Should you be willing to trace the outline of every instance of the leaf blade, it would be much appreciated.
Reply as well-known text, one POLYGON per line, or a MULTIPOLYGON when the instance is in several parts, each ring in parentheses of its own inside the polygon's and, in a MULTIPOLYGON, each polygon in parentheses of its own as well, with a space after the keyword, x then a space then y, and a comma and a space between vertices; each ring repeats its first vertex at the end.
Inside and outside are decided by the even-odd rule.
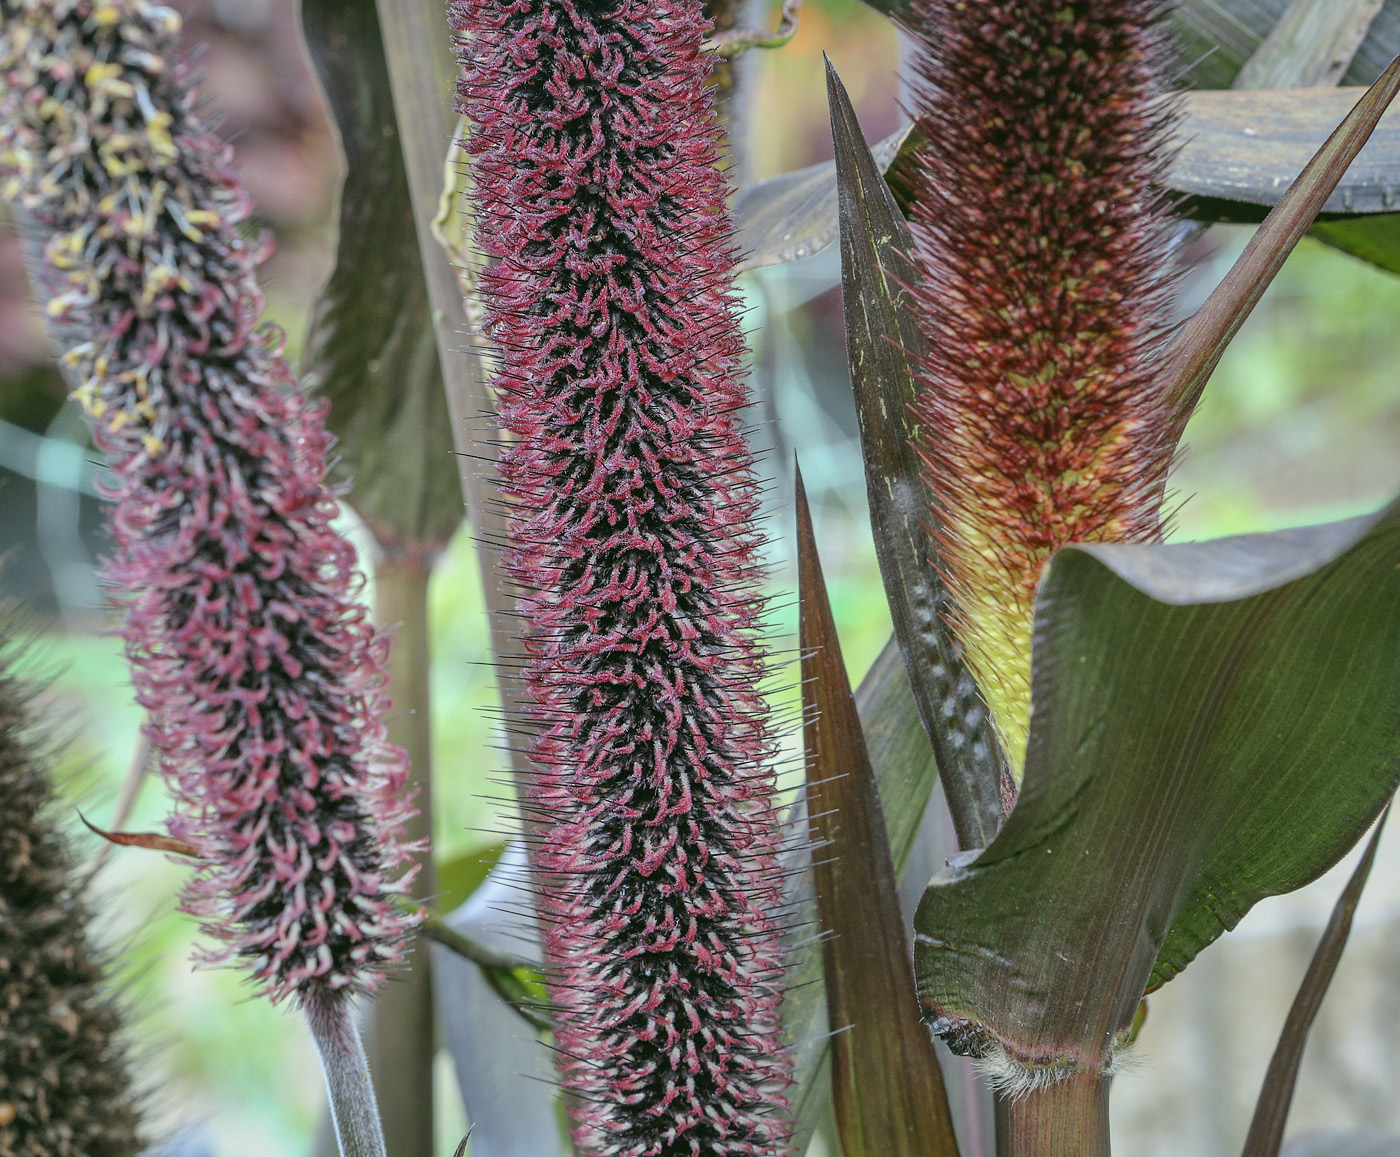
POLYGON ((304 0, 301 12, 304 37, 340 138, 346 169, 340 197, 337 260, 313 312, 303 369, 314 375, 316 392, 331 402, 326 424, 337 440, 341 476, 353 482, 349 500, 383 543, 434 550, 445 544, 465 516, 449 437, 451 429, 379 23, 373 0, 304 0))
MULTIPOLYGON (((838 199, 835 168, 827 161, 749 185, 739 192, 734 207, 738 247, 741 254, 736 273, 797 260, 818 253, 833 243, 838 237, 838 199)), ((881 171, 889 169, 913 128, 907 124, 872 147, 881 171)))
POLYGON ((988 710, 950 630, 951 600, 940 573, 930 507, 907 415, 915 396, 914 365, 923 344, 904 288, 916 276, 907 229, 871 152, 867 149, 845 88, 828 60, 827 79, 839 185, 843 291, 850 373, 859 421, 873 534, 887 597, 917 708, 931 742, 962 848, 986 847, 1001 824, 1003 763, 988 710))
POLYGON ((1388 814, 1388 808, 1377 824, 1366 849, 1338 899, 1289 1012, 1262 1085, 1242 1157, 1277 1157, 1279 1151, 1307 1038, 1340 961, 1362 893, 1370 874, 1388 814))
MULTIPOLYGON (((1280 21, 1292 0, 1178 0, 1168 20, 1178 45, 1178 59, 1189 66, 1182 80, 1192 88, 1229 88, 1248 59, 1255 54, 1280 21)), ((1373 20, 1340 81, 1345 84, 1369 84, 1400 51, 1400 12, 1387 3, 1373 20)))
POLYGON ((1348 849, 1383 806, 1400 774, 1392 754, 1400 734, 1400 513, 1399 503, 1363 520, 1201 544, 1073 547, 1057 553, 1041 586, 1035 626, 1032 732, 1021 798, 997 841, 954 879, 929 887, 916 918, 916 959, 924 1008, 972 1045, 1000 1044, 1014 1060, 1089 1069, 1107 1064, 1115 1035, 1127 1031, 1144 989, 1164 983, 1259 900, 1314 880, 1348 849))
MULTIPOLYGON (((1364 90, 1308 89, 1304 90, 1187 92, 1180 97, 1181 115, 1175 125, 1165 191, 1179 214, 1202 221, 1261 222, 1364 90)), ((827 162, 747 187, 736 201, 736 221, 745 270, 810 256, 836 241, 839 235, 839 190, 835 162, 827 162)), ((1400 205, 1400 113, 1383 116, 1364 149, 1320 208, 1323 216, 1366 238, 1372 223, 1384 220, 1400 205)), ((908 124, 875 145, 872 151, 879 171, 887 172, 915 139, 908 124)))
POLYGON ((881 806, 825 590, 800 471, 797 492, 800 623, 810 831, 817 853, 814 869, 821 922, 832 1057, 833 1101, 845 1157, 956 1157, 958 1150, 940 1068, 931 1040, 918 1015, 913 976, 881 806))
POLYGON ((1163 390, 1175 422, 1184 425, 1226 347, 1313 220, 1400 88, 1400 57, 1396 58, 1329 138, 1277 204, 1220 285, 1173 339, 1162 358, 1163 390))
POLYGON ((1338 84, 1349 67, 1383 5, 1383 0, 1292 0, 1260 46, 1249 58, 1234 81, 1235 88, 1294 88, 1329 87, 1338 84))

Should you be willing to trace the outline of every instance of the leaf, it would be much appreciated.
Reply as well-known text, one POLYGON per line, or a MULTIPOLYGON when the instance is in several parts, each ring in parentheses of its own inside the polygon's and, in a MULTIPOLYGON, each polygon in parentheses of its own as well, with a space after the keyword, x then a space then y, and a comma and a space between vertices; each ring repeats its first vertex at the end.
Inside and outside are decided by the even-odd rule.
POLYGON ((507 844, 502 841, 485 848, 481 848, 436 866, 436 904, 445 911, 454 911, 466 902, 488 877, 491 870, 500 858, 507 844))
MULTIPOLYGON (((515 596, 500 567, 498 547, 508 540, 506 505, 501 496, 496 462, 503 445, 493 420, 495 401, 488 385, 485 353, 475 336, 479 328, 479 303, 474 296, 469 310, 457 272, 445 258, 434 228, 441 211, 453 216, 469 208, 453 196, 466 161, 457 145, 451 102, 458 70, 450 39, 445 33, 443 0, 377 0, 395 108, 400 115, 402 149, 417 227, 422 266, 434 319, 439 360, 445 377, 452 434, 460 465, 459 480, 469 508, 474 538, 488 548, 476 550, 502 707, 510 718, 522 718, 515 596)), ((528 741, 519 738, 508 746, 519 799, 528 795, 528 741)))
MULTIPOLYGON (((738 194, 734 207, 738 247, 741 255, 736 272, 789 262, 818 253, 834 242, 838 235, 838 195, 835 166, 829 161, 749 185, 738 194)), ((907 124, 873 147, 880 173, 889 168, 912 130, 907 124)))
POLYGON ((79 812, 79 819, 91 831, 112 845, 126 847, 137 847, 149 850, 161 851, 195 859, 203 858, 198 848, 190 843, 157 833, 130 833, 107 831, 91 823, 79 812))
POLYGON ((1288 1015, 1265 1077, 1242 1157, 1277 1157, 1280 1147, 1302 1057, 1310 1030, 1328 989, 1347 942, 1356 909, 1370 873, 1389 810, 1380 819, 1365 851, 1337 902, 1288 1015))
MULTIPOLYGON (((477 964, 440 945, 434 945, 432 958, 437 1006, 446 1047, 452 1057, 463 1102, 472 1126, 473 1157, 567 1157, 571 1153, 561 1126, 554 1075, 548 1050, 488 981, 477 964)), ((535 926, 517 915, 526 859, 522 844, 509 845, 485 882, 466 903, 446 917, 449 926, 506 956, 539 956, 535 926)))
POLYGON ((801 475, 797 474, 797 497, 800 622, 809 811, 832 1045, 833 1102, 844 1157, 920 1157, 959 1154, 942 1077, 931 1038, 918 1016, 914 979, 880 801, 826 594, 801 475))
POLYGON ((867 746, 887 820, 889 841, 897 872, 902 877, 939 770, 933 748, 916 708, 904 660, 896 640, 892 636, 864 677, 855 695, 867 746))
POLYGON ((374 0, 302 0, 302 21, 307 45, 335 121, 346 166, 339 207, 339 239, 336 264, 313 314, 303 369, 314 376, 314 389, 331 403, 327 421, 342 461, 336 473, 354 480, 348 499, 383 544, 433 549, 446 544, 464 515, 435 335, 374 0))
POLYGON ((1290 1140, 1283 1148, 1284 1157, 1400 1157, 1400 1136, 1369 1132, 1363 1133, 1324 1131, 1316 1131, 1300 1135, 1290 1140))
POLYGON ((839 183, 843 294, 850 371, 860 428, 873 535, 893 621, 920 716, 931 741, 962 848, 986 847, 1001 824, 1001 761, 988 710, 948 626, 952 604, 939 571, 936 542, 929 526, 933 518, 914 445, 909 410, 916 394, 912 367, 923 346, 905 289, 916 275, 906 226, 874 158, 866 146, 845 88, 828 60, 827 80, 839 183))
POLYGON ((1144 990, 1164 983, 1262 898, 1300 888, 1336 862, 1376 817, 1400 774, 1400 507, 1399 501, 1376 515, 1316 527, 1195 544, 1078 546, 1055 554, 1039 589, 1034 624, 1031 729, 1021 798, 997 840, 973 864, 928 888, 916 917, 916 965, 924 1008, 961 1049, 1002 1047, 1013 1060, 1038 1066, 1097 1069, 1109 1062, 1115 1037, 1128 1030, 1144 990))
POLYGON ((1196 404, 1213 369, 1234 336, 1367 139, 1400 86, 1400 58, 1396 59, 1352 110, 1285 193, 1216 290, 1175 336, 1162 356, 1164 393, 1175 419, 1182 425, 1196 404))
MULTIPOLYGON (((865 676, 855 697, 886 821, 888 840, 896 873, 902 878, 912 854, 938 771, 929 739, 916 710, 900 650, 892 637, 865 676)), ((827 1028, 822 958, 809 939, 792 947, 786 978, 788 990, 783 1016, 793 1046, 794 1072, 793 1112, 796 1136, 808 1137, 820 1122, 829 1100, 828 1064, 831 1040, 827 1028)), ((801 933, 817 920, 811 876, 803 864, 794 871, 793 924, 801 933)), ((804 801, 798 801, 787 828, 794 845, 803 846, 808 819, 804 801)))
POLYGON ((1339 83, 1382 7, 1384 0, 1292 0, 1268 35, 1246 62, 1232 84, 1237 89, 1275 89, 1329 87, 1339 83))
POLYGON ((1331 246, 1391 273, 1400 273, 1400 213, 1319 221, 1310 229, 1309 233, 1331 246))
MULTIPOLYGON (((1171 193, 1190 199, 1178 208, 1197 219, 1253 220, 1258 207, 1274 205, 1362 97, 1364 90, 1331 88, 1276 91, 1213 91, 1187 94, 1183 101, 1183 122, 1176 135, 1180 146, 1170 169, 1171 193)), ((1319 202, 1318 212, 1337 214, 1384 214, 1400 208, 1400 112, 1382 118, 1344 179, 1319 202)))
MULTIPOLYGON (((1314 89, 1297 91, 1217 91, 1185 93, 1181 98, 1165 192, 1173 199, 1175 212, 1203 221, 1259 222, 1263 219, 1358 99, 1358 89, 1314 89)), ((839 195, 835 162, 828 162, 750 186, 739 195, 735 209, 740 249, 746 255, 740 267, 750 269, 813 255, 839 237, 839 195)), ((1400 207, 1400 113, 1383 118, 1357 160, 1324 199, 1319 211, 1345 223, 1361 247, 1374 230, 1382 234, 1392 228, 1383 218, 1400 207)), ((918 143, 911 126, 904 126, 872 149, 878 171, 887 174, 898 158, 918 143)))
POLYGON ((865 0, 868 6, 893 18, 899 20, 907 26, 913 27, 913 0, 865 0))
MULTIPOLYGON (((1170 25, 1178 44, 1177 59, 1189 67, 1182 77, 1185 84, 1194 88, 1221 89, 1230 87, 1246 62, 1256 53, 1294 0, 1178 0, 1170 16, 1170 25)), ((1340 82, 1347 84, 1370 84, 1400 51, 1400 8, 1388 2, 1372 20, 1340 82)), ((1321 6, 1336 4, 1339 0, 1321 0, 1321 6)))

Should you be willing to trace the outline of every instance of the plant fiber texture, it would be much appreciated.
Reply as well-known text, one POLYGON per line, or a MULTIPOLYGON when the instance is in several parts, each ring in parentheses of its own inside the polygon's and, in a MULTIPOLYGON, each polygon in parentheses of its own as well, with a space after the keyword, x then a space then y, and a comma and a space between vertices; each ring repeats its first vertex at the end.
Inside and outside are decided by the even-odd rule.
POLYGON ((177 805, 170 833, 198 848, 202 863, 185 902, 224 943, 216 958, 239 958, 269 995, 368 989, 401 953, 409 923, 393 903, 405 851, 393 842, 407 808, 403 756, 384 739, 384 646, 358 604, 352 547, 331 528, 336 505, 324 482, 327 439, 320 412, 299 395, 274 331, 255 327, 264 303, 253 276, 262 246, 239 235, 249 202, 229 169, 229 151, 204 125, 187 68, 177 52, 178 15, 144 0, 0 0, 0 69, 4 82, 0 154, 6 193, 29 219, 42 254, 40 289, 80 400, 115 478, 108 521, 117 551, 107 571, 126 608, 124 635, 136 690, 177 805))
POLYGON ((1165 328, 1167 217, 1155 188, 1167 159, 1164 142, 1171 112, 1161 101, 1165 53, 1157 0, 917 0, 911 102, 921 144, 903 175, 912 193, 911 229, 921 275, 914 299, 929 351, 919 366, 914 417, 960 637, 1019 781, 1029 723, 1031 624, 1035 587, 1052 552, 1071 542, 1142 541, 1158 537, 1164 483, 1175 445, 1150 357, 1165 328))
POLYGON ((503 425, 517 440, 500 465, 513 519, 506 565, 521 593, 534 782, 530 807, 561 1076, 584 1152, 611 1157, 733 1157, 787 1152, 789 1071, 780 1022, 779 882, 770 746, 760 694, 757 484, 738 421, 748 396, 739 375, 743 347, 730 288, 734 258, 717 157, 721 140, 707 86, 702 5, 688 0, 471 0, 450 6, 464 66, 459 105, 471 120, 478 246, 498 262, 482 278, 503 425))
MULTIPOLYGON (((0 1157, 133 1157, 142 1151, 135 1101, 123 1051, 118 1042, 121 1020, 117 1006, 104 989, 103 965, 87 939, 89 916, 68 846, 54 821, 53 791, 45 770, 53 752, 35 736, 28 717, 29 691, 13 674, 14 648, 8 639, 0 642, 0 1157)), ((9 612, 0 612, 0 631, 10 632, 14 624, 9 612)))

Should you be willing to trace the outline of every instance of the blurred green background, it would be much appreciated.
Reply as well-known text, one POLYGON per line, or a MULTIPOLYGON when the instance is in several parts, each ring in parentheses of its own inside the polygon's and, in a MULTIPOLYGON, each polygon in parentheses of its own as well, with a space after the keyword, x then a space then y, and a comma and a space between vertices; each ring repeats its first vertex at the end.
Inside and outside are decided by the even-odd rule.
MULTIPOLYGON (((1400 391, 1395 390, 1400 339, 1400 281, 1306 241, 1232 347, 1188 433, 1189 448, 1176 475, 1176 537, 1197 538, 1338 517, 1372 508, 1400 485, 1400 391)), ((174 908, 185 870, 158 855, 128 850, 110 856, 96 884, 101 934, 113 947, 135 1021, 137 1051, 155 1121, 171 1136, 193 1129, 199 1145, 221 1157, 297 1157, 308 1152, 322 1109, 321 1075, 297 1020, 255 998, 232 971, 192 969, 189 958, 199 934, 174 908)), ((772 500, 774 648, 781 660, 793 657, 795 616, 789 542, 791 455, 799 451, 812 492, 833 601, 853 676, 860 676, 889 633, 864 515, 864 492, 845 371, 839 294, 830 287, 836 254, 831 252, 790 268, 766 271, 746 283, 762 414, 757 437, 775 482, 772 500)), ((212 105, 279 249, 266 268, 270 317, 287 329, 293 356, 298 352, 314 295, 330 264, 336 155, 332 135, 300 52, 293 0, 186 0, 181 4, 212 105)), ((102 548, 96 504, 8 470, 0 503, 0 550, 15 545, 5 583, 36 606, 45 640, 31 660, 38 671, 56 671, 46 701, 60 730, 70 737, 64 788, 96 823, 109 818, 134 754, 140 720, 91 568, 102 548)), ((432 583, 436 856, 448 861, 494 842, 511 822, 495 801, 498 764, 478 575, 469 533, 463 532, 445 555, 432 583)), ((829 53, 849 87, 871 140, 895 128, 898 47, 892 26, 854 0, 806 0, 799 36, 782 51, 763 54, 750 161, 758 178, 830 157, 821 53, 829 53)), ((63 406, 41 320, 27 298, 13 230, 0 234, 0 417, 23 430, 82 445, 81 425, 63 406)), ((1199 303, 1244 243, 1248 230, 1220 226, 1192 243, 1193 268, 1182 284, 1183 309, 1199 303)), ((167 810, 159 783, 146 782, 127 827, 155 830, 167 810)), ((462 1116, 445 1062, 439 1067, 445 1155, 462 1116)), ((65 460, 51 456, 39 472, 61 481, 65 460)), ((77 843, 95 853, 93 836, 75 831, 77 843)), ((4 453, 24 455, 8 435, 4 453)))

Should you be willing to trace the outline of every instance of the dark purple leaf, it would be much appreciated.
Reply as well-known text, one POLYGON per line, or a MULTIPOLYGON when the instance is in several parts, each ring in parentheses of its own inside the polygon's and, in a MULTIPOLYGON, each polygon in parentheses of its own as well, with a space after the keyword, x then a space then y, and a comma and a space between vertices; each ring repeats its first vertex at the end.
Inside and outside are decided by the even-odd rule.
POLYGON ((821 929, 832 1057, 833 1099, 844 1157, 956 1157, 958 1152, 941 1073, 931 1038, 919 1017, 914 978, 880 800, 830 610, 799 471, 797 501, 803 691, 807 761, 807 795, 821 929))

